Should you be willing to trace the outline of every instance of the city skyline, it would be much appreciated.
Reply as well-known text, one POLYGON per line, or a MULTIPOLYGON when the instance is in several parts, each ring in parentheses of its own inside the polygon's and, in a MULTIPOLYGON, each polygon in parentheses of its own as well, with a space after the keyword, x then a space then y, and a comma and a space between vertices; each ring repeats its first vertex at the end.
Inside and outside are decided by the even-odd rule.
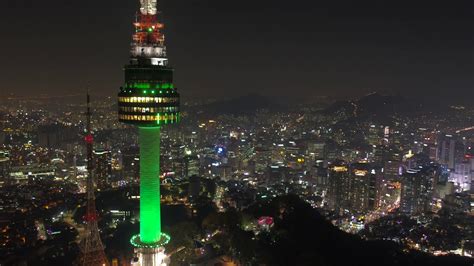
MULTIPOLYGON (((175 67, 181 70, 176 76, 176 84, 184 88, 184 94, 193 97, 212 97, 237 96, 257 92, 265 95, 288 96, 294 93, 310 97, 346 95, 353 98, 375 90, 395 94, 408 94, 414 97, 421 96, 440 101, 432 95, 443 95, 443 100, 462 101, 473 96, 472 6, 471 1, 460 1, 446 6, 443 1, 429 1, 380 3, 376 1, 326 3, 270 1, 227 3, 219 1, 164 1, 160 2, 168 27, 165 32, 173 49, 168 53, 175 67)), ((98 95, 110 95, 120 83, 120 62, 125 62, 132 28, 127 22, 131 20, 138 5, 135 0, 116 3, 109 0, 98 3, 89 0, 73 3, 53 0, 45 3, 22 1, 7 1, 2 4, 1 18, 7 26, 4 33, 19 42, 4 42, 0 48, 15 56, 6 56, 7 67, 0 80, 3 97, 11 93, 19 95, 74 95, 89 84, 98 95)))

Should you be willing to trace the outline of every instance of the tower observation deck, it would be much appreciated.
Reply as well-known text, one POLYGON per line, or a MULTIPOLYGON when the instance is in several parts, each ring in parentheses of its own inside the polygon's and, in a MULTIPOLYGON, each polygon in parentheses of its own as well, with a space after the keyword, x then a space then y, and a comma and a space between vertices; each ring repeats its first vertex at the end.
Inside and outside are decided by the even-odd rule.
POLYGON ((165 38, 162 32, 164 25, 159 22, 157 14, 156 0, 140 0, 141 8, 133 24, 135 29, 132 38, 130 57, 130 63, 124 67, 125 81, 118 94, 118 117, 120 122, 137 126, 139 130, 140 160, 140 234, 132 237, 131 242, 135 249, 138 256, 131 264, 145 266, 164 265, 166 258, 164 247, 171 238, 161 231, 160 184, 160 128, 165 125, 178 123, 180 119, 179 104, 179 94, 173 84, 173 70, 169 64, 164 43, 165 38))
POLYGON ((177 123, 180 119, 179 106, 179 94, 173 84, 173 70, 169 65, 166 53, 166 47, 164 44, 165 37, 161 31, 165 26, 157 21, 156 9, 150 8, 150 3, 156 3, 156 0, 142 0, 142 6, 141 11, 137 16, 136 22, 134 23, 135 31, 132 38, 130 64, 126 65, 124 69, 125 75, 125 83, 118 94, 119 120, 124 123, 136 125, 140 127, 155 127, 167 124, 177 123), (154 11, 155 13, 146 13, 154 11))

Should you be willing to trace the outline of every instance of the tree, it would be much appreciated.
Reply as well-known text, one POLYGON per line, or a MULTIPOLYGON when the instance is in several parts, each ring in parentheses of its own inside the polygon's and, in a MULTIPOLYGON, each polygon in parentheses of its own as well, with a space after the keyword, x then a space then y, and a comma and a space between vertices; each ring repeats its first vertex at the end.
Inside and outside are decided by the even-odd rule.
POLYGON ((168 253, 173 253, 171 259, 172 265, 179 265, 185 262, 191 261, 194 257, 194 240, 198 237, 200 232, 198 227, 195 223, 191 222, 183 222, 169 228, 168 230, 171 236, 171 241, 166 247, 168 253))

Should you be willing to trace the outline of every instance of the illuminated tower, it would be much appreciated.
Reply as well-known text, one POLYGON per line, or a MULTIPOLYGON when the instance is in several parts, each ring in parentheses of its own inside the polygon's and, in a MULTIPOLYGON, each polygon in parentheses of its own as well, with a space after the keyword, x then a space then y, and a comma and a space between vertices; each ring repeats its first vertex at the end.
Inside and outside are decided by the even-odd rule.
POLYGON ((79 264, 85 266, 103 266, 108 265, 108 262, 104 252, 104 247, 101 241, 98 226, 98 217, 95 204, 94 183, 93 151, 93 137, 91 131, 90 97, 87 93, 87 135, 85 136, 85 140, 87 148, 87 166, 88 174, 86 187, 87 201, 86 213, 84 218, 86 223, 85 230, 85 234, 80 244, 82 253, 81 255, 79 264))
POLYGON ((130 63, 124 67, 125 77, 125 83, 118 95, 118 105, 119 121, 137 126, 139 131, 140 159, 140 234, 132 237, 131 242, 135 249, 139 260, 133 263, 137 265, 161 265, 165 263, 164 245, 168 243, 170 237, 161 231, 160 198, 160 129, 163 125, 176 123, 180 120, 179 107, 179 95, 173 84, 173 69, 169 66, 164 43, 163 24, 158 22, 156 7, 156 0, 140 0, 141 4, 140 12, 137 16, 132 42, 130 63))

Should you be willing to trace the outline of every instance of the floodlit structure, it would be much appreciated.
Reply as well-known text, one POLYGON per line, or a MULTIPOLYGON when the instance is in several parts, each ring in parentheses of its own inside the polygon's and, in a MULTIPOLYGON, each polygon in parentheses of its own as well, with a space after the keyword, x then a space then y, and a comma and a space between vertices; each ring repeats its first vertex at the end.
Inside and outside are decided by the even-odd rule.
POLYGON ((131 239, 131 243, 135 248, 138 257, 131 264, 138 265, 165 265, 167 259, 163 248, 171 238, 161 230, 160 191, 160 129, 163 125, 178 123, 180 119, 179 106, 179 95, 173 84, 173 69, 169 66, 164 43, 164 36, 161 30, 165 26, 158 21, 156 6, 156 0, 141 0, 141 7, 135 23, 135 29, 132 42, 130 63, 124 67, 125 77, 125 82, 118 95, 119 121, 137 126, 139 130, 140 160, 140 233, 131 239))

